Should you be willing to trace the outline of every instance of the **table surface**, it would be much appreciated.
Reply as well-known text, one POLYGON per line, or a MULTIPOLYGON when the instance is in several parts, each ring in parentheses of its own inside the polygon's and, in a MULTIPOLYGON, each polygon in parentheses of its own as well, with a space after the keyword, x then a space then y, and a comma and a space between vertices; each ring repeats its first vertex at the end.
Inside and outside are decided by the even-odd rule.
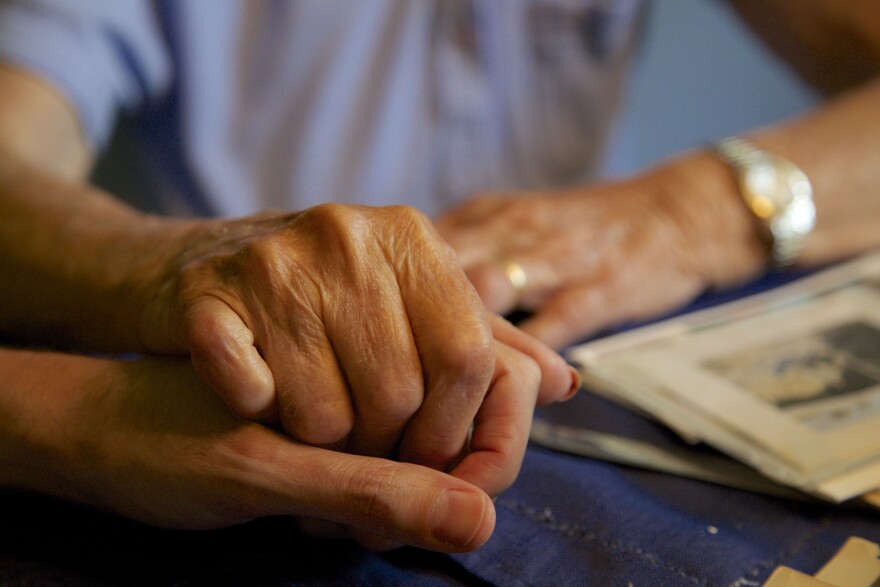
MULTIPOLYGON (((310 585, 488 585, 713 586, 738 587, 760 585, 779 564, 812 574, 852 535, 880 542, 880 512, 863 508, 777 498, 530 447, 517 483, 496 500, 497 527, 490 541, 477 552, 452 556, 407 549, 381 555, 369 553, 350 543, 319 540, 300 536, 287 519, 265 519, 220 531, 181 532, 156 529, 41 496, 4 492, 0 504, 0 585, 310 585)), ((603 429, 657 442, 679 442, 669 431, 589 393, 580 393, 572 402, 541 411, 541 417, 603 429)))
MULTIPOLYGON (((224 530, 204 532, 177 532, 152 528, 40 496, 5 492, 0 504, 0 585, 453 585, 665 585, 758 586, 780 563, 813 574, 852 534, 880 542, 880 513, 870 510, 772 498, 701 482, 530 448, 520 477, 511 489, 496 500, 498 523, 492 539, 476 553, 452 556, 407 549, 384 555, 371 554, 350 543, 315 540, 298 535, 287 519, 267 519, 224 530)), ((605 412, 617 409, 585 394, 566 415, 589 409, 605 412)))

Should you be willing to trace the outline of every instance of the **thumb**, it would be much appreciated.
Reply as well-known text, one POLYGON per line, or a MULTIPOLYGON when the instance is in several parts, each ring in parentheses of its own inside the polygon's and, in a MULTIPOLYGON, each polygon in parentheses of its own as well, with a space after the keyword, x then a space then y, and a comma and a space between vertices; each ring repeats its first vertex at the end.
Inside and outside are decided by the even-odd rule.
POLYGON ((279 437, 284 449, 273 454, 283 462, 277 462, 273 482, 281 483, 276 513, 309 516, 331 521, 350 527, 358 534, 378 535, 394 543, 405 544, 442 552, 464 552, 476 549, 487 541, 495 527, 495 509, 488 495, 473 485, 444 473, 418 465, 338 452, 311 446, 295 444, 279 437))
POLYGON ((244 417, 250 419, 268 418, 275 411, 275 386, 271 371, 254 345, 254 336, 235 311, 222 301, 209 295, 197 299, 188 306, 186 314, 186 334, 195 370, 232 409, 244 417))

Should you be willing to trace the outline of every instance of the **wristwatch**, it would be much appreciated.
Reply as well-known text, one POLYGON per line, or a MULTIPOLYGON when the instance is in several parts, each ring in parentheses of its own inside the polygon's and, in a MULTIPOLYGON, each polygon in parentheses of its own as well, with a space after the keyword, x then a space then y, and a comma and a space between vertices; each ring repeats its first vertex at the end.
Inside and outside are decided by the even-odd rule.
POLYGON ((805 239, 816 224, 816 211, 812 196, 812 186, 806 174, 794 164, 786 159, 758 148, 743 138, 737 137, 727 137, 716 144, 716 152, 737 174, 741 194, 747 206, 761 224, 764 237, 768 240, 770 265, 775 268, 783 268, 795 262, 803 249, 805 239))

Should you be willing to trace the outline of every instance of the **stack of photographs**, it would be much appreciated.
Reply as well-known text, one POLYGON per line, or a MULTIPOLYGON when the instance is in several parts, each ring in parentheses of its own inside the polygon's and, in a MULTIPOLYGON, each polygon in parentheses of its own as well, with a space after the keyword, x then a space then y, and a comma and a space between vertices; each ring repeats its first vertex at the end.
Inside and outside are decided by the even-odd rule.
MULTIPOLYGON (((691 443, 702 442, 742 462, 773 481, 837 503, 858 496, 869 496, 880 487, 880 253, 873 253, 820 272, 774 290, 573 347, 568 358, 581 369, 587 386, 613 400, 663 423, 691 443)), ((550 432, 539 421, 534 436, 547 438, 550 432)))

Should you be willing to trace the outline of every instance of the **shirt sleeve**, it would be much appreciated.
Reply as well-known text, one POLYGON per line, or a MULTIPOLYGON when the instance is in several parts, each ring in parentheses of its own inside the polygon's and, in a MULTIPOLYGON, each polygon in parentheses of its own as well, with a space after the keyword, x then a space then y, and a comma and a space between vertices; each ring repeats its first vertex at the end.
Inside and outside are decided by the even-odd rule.
POLYGON ((67 97, 77 112, 85 135, 92 147, 99 150, 105 146, 112 131, 116 116, 120 110, 135 110, 160 97, 169 89, 172 73, 171 60, 155 4, 146 0, 0 0, 0 61, 22 68, 45 79, 67 97))

